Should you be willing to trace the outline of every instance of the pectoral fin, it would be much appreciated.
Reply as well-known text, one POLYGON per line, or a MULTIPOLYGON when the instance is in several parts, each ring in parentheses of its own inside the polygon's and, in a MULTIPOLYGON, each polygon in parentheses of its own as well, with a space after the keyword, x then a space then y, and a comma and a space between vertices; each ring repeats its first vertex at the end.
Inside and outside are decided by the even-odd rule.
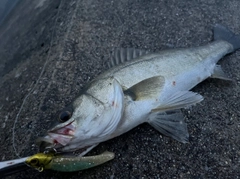
POLYGON ((196 93, 189 91, 180 91, 170 96, 163 101, 162 102, 157 108, 151 110, 151 111, 148 122, 151 125, 160 132, 167 136, 169 136, 179 141, 184 143, 188 142, 188 138, 189 136, 186 123, 184 122, 184 118, 182 113, 179 109, 189 107, 203 100, 202 96, 196 93))
POLYGON ((154 76, 156 77, 149 78, 142 81, 133 86, 125 91, 123 92, 127 95, 131 96, 133 100, 139 101, 140 100, 150 99, 155 98, 157 99, 163 87, 165 81, 164 77, 160 76, 154 76))
POLYGON ((163 134, 183 143, 187 143, 188 141, 189 136, 186 123, 184 122, 184 118, 180 110, 176 110, 178 111, 171 111, 162 113, 158 112, 151 113, 149 117, 149 124, 155 128, 157 130, 163 134))
POLYGON ((153 109, 152 108, 152 112, 161 112, 173 110, 190 107, 191 106, 202 101, 203 99, 204 98, 200 95, 196 93, 189 91, 180 91, 170 96, 163 101, 157 108, 153 109))

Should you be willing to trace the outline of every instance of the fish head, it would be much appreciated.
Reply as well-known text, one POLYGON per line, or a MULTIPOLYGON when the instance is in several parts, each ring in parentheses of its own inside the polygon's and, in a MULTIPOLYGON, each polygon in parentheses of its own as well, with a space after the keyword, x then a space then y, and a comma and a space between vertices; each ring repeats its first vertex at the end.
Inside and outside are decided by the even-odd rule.
POLYGON ((99 143, 109 139, 113 137, 117 127, 120 121, 123 114, 124 108, 124 96, 121 85, 113 78, 110 78, 101 82, 101 86, 94 90, 90 88, 90 89, 78 97, 70 106, 66 108, 58 115, 59 123, 53 127, 48 131, 46 136, 39 138, 37 141, 40 147, 40 151, 45 151, 49 149, 53 149, 58 152, 69 152, 91 147, 95 146, 99 143))
POLYGON ((104 111, 104 105, 100 101, 96 99, 91 96, 83 94, 76 99, 72 104, 62 110, 57 116, 57 122, 47 131, 47 135, 43 137, 39 137, 36 142, 39 146, 41 151, 47 151, 53 149, 60 152, 70 151, 74 151, 78 148, 82 148, 88 145, 93 145, 95 142, 85 142, 91 139, 92 135, 94 135, 93 127, 99 124, 99 118, 104 111))

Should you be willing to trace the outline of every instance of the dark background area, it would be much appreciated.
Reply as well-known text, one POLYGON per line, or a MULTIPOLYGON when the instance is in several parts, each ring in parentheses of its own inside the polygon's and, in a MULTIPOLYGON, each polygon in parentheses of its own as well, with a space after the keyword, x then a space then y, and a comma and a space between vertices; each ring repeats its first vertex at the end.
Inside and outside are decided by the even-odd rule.
MULTIPOLYGON (((154 52, 165 49, 197 46, 209 43, 212 39, 212 28, 217 23, 223 24, 236 33, 240 33, 240 0, 199 0, 195 1, 183 0, 160 0, 156 1, 136 0, 107 1, 103 0, 56 0, 52 1, 40 0, 23 0, 18 2, 16 6, 9 6, 9 11, 2 9, 4 2, 0 7, 0 14, 5 13, 6 17, 0 19, 0 68, 0 114, 1 118, 0 141, 0 161, 8 160, 35 154, 38 150, 34 143, 36 138, 44 134, 52 121, 56 119, 56 113, 72 100, 77 97, 81 88, 99 74, 105 70, 104 65, 109 59, 111 50, 115 47, 126 47, 146 49, 154 52)), ((116 155, 115 159, 98 167, 83 171, 71 173, 63 173, 50 171, 39 172, 31 168, 6 178, 141 178, 240 178, 240 70, 240 50, 225 57, 219 62, 228 76, 234 80, 232 83, 214 79, 207 79, 192 90, 204 96, 205 100, 191 109, 184 111, 190 135, 190 140, 189 144, 183 144, 162 135, 146 123, 121 136, 100 144, 90 154, 98 154, 106 150, 113 151, 116 155)))
POLYGON ((0 3, 0 26, 2 22, 3 23, 5 19, 9 14, 18 2, 20 0, 1 0, 0 3))

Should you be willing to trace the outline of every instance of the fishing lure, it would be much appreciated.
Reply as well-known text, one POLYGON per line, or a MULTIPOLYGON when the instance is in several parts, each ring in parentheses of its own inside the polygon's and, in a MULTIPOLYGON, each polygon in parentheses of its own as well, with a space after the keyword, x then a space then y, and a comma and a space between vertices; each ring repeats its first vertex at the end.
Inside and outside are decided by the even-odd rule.
POLYGON ((49 169, 57 171, 66 172, 72 172, 86 169, 94 167, 104 163, 113 159, 115 155, 111 152, 107 151, 99 155, 91 156, 86 156, 82 157, 78 156, 66 156, 52 152, 42 153, 38 153, 32 156, 28 157, 0 162, 0 175, 1 177, 8 176, 28 168, 28 166, 33 168, 41 172, 46 169, 49 169))
POLYGON ((38 153, 28 158, 25 162, 27 165, 31 167, 36 169, 41 172, 46 169, 49 169, 57 171, 66 172, 72 172, 86 169, 94 167, 113 159, 115 155, 111 152, 107 151, 103 153, 98 155, 92 156, 76 157, 78 156, 68 156, 56 155, 53 153, 38 153))

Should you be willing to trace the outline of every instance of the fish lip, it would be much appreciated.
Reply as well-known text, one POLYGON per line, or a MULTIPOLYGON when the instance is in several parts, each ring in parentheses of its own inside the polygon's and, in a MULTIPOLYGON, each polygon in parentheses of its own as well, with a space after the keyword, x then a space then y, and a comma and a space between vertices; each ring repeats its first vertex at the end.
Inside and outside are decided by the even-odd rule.
POLYGON ((48 136, 54 140, 52 141, 56 144, 62 144, 60 145, 65 146, 71 141, 75 134, 76 128, 76 120, 70 120, 57 126, 48 131, 48 136))
POLYGON ((52 148, 54 150, 65 146, 73 139, 75 134, 77 124, 75 119, 62 123, 47 131, 47 135, 44 137, 39 137, 36 141, 36 142, 42 151, 44 151, 52 148))
POLYGON ((48 133, 56 133, 60 132, 59 134, 62 134, 61 131, 59 131, 59 130, 64 128, 68 126, 69 127, 71 128, 68 128, 74 131, 76 130, 76 124, 77 126, 76 121, 77 120, 71 119, 63 123, 57 125, 53 128, 49 130, 48 129, 48 133))
POLYGON ((39 146, 41 142, 50 143, 48 144, 53 144, 54 143, 52 138, 51 138, 47 136, 43 137, 38 137, 36 140, 36 142, 39 146))
POLYGON ((71 120, 70 122, 70 120, 66 122, 58 125, 53 128, 49 130, 48 129, 48 134, 57 134, 67 136, 74 136, 76 129, 77 123, 76 125, 76 120, 71 120))
POLYGON ((38 137, 35 142, 39 148, 40 152, 44 152, 48 150, 49 149, 54 149, 56 146, 55 142, 54 144, 54 139, 47 135, 43 137, 38 137))

